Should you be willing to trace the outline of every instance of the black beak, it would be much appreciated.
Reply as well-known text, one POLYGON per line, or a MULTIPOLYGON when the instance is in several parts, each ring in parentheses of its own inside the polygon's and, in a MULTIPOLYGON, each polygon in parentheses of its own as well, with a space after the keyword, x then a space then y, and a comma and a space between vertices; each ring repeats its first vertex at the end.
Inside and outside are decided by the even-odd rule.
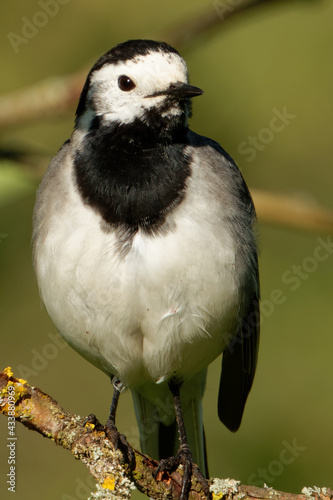
POLYGON ((180 99, 188 98, 198 96, 204 94, 203 90, 195 86, 185 83, 181 82, 177 82, 170 85, 166 90, 162 91, 146 96, 148 98, 164 95, 171 98, 180 99))

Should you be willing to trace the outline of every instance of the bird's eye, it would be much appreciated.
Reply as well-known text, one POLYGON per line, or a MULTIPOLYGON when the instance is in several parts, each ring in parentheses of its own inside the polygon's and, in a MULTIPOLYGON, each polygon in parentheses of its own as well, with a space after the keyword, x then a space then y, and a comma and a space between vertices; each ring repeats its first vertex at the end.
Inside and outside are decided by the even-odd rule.
POLYGON ((132 79, 125 75, 121 75, 118 79, 118 84, 119 88, 123 91, 130 91, 134 89, 136 85, 135 84, 132 79))

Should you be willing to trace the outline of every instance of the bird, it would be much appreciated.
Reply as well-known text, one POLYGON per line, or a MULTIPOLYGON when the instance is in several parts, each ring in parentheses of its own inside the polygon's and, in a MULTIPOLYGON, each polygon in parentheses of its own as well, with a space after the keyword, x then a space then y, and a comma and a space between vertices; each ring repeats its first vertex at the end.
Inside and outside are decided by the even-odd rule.
POLYGON ((86 359, 110 377, 114 392, 108 421, 109 429, 115 429, 116 411, 120 395, 126 388, 131 391, 140 437, 142 452, 159 461, 158 471, 184 464, 181 498, 187 499, 196 463, 204 478, 208 477, 208 469, 202 405, 208 365, 223 352, 217 415, 230 431, 238 430, 256 369, 259 340, 259 294, 258 251, 255 208, 247 186, 238 167, 226 151, 215 141, 191 131, 188 124, 192 111, 192 98, 203 95, 203 91, 190 83, 186 63, 177 50, 166 43, 152 40, 133 39, 118 44, 99 58, 89 72, 78 103, 73 133, 51 161, 38 190, 33 217, 33 260, 41 298, 52 321, 65 340, 86 359))

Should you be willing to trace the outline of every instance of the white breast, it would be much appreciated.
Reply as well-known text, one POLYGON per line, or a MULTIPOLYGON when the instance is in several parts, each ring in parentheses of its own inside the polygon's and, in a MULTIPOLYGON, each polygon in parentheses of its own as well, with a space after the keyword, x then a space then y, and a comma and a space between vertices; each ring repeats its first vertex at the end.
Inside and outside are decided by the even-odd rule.
POLYGON ((134 238, 130 251, 124 256, 119 252, 115 231, 106 231, 99 215, 81 201, 72 181, 70 164, 67 160, 52 180, 41 189, 39 206, 44 213, 35 236, 36 271, 43 300, 51 318, 63 336, 81 354, 107 373, 117 375, 126 385, 133 386, 146 380, 160 381, 174 373, 189 377, 207 365, 221 353, 236 328, 239 299, 238 278, 235 267, 235 243, 223 223, 223 214, 218 214, 219 207, 210 201, 210 193, 205 191, 207 182, 202 180, 199 166, 193 165, 193 177, 189 182, 186 198, 175 210, 171 224, 172 230, 162 235, 151 236, 139 231, 134 238), (61 197, 52 195, 52 181, 71 188, 58 189, 61 197), (197 183, 202 184, 198 192, 197 183))

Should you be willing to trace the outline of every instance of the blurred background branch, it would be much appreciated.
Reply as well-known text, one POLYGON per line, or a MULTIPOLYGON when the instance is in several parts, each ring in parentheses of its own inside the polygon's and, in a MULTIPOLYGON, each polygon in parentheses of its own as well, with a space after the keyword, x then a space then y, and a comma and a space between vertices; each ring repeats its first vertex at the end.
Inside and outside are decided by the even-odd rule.
POLYGON ((259 220, 266 223, 278 225, 311 232, 316 234, 320 232, 333 234, 333 211, 326 209, 311 201, 302 199, 296 195, 289 195, 256 189, 251 189, 251 191, 259 220))
MULTIPOLYGON (((82 69, 68 76, 49 78, 30 87, 1 97, 0 102, 0 130, 12 127, 23 126, 37 120, 48 119, 65 113, 77 103, 88 71, 93 63, 87 63, 82 69)), ((218 29, 223 29, 226 21, 252 9, 278 3, 287 4, 293 3, 297 0, 226 0, 215 0, 207 8, 188 21, 188 16, 175 27, 161 34, 156 38, 165 41, 181 51, 187 45, 196 41, 202 36, 208 36, 218 29)), ((310 0, 312 2, 318 2, 318 0, 310 0)), ((307 3, 309 0, 302 0, 307 3)))

